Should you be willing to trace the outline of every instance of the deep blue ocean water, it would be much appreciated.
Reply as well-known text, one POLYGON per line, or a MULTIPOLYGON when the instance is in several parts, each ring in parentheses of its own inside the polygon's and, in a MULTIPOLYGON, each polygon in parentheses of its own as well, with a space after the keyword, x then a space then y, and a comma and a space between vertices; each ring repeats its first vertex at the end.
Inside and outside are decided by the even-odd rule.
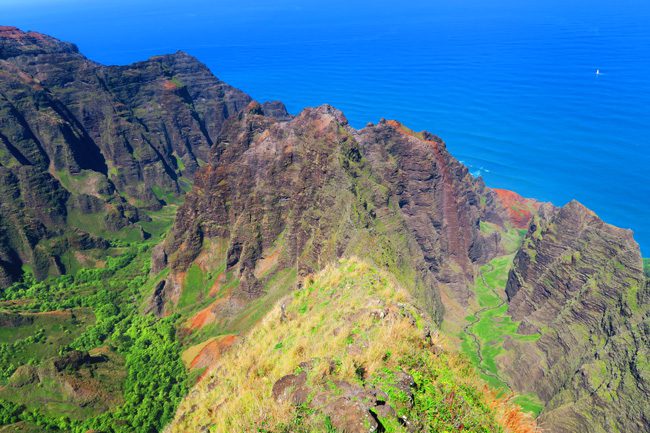
POLYGON ((359 127, 382 118, 396 118, 415 130, 426 129, 442 137, 454 155, 491 186, 515 190, 520 194, 561 205, 575 197, 612 224, 632 229, 646 256, 650 254, 650 7, 649 0, 566 0, 526 1, 516 0, 346 1, 251 0, 228 1, 188 0, 182 1, 0 0, 0 23, 38 31, 76 43, 87 57, 106 64, 123 64, 182 49, 204 61, 217 76, 260 100, 281 99, 294 114, 304 107, 329 103, 343 110, 353 126, 359 127))

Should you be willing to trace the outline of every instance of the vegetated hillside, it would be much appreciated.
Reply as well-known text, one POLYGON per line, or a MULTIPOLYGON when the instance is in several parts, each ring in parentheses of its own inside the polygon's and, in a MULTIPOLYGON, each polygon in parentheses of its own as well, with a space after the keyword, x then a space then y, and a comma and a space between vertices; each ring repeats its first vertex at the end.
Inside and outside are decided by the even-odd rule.
MULTIPOLYGON (((277 385, 275 402, 271 382, 230 402, 238 408, 249 407, 243 398, 265 398, 271 431, 293 428, 304 421, 307 428, 335 429, 344 420, 393 431, 409 427, 390 411, 418 420, 421 430, 458 427, 490 432, 507 425, 503 406, 481 390, 469 365, 448 351, 422 344, 417 317, 430 317, 430 330, 441 327, 494 392, 539 417, 547 431, 632 431, 648 429, 648 293, 638 248, 630 233, 607 225, 576 202, 559 209, 501 190, 491 190, 448 153, 442 140, 427 132, 413 132, 398 122, 384 120, 355 131, 340 111, 326 105, 289 116, 281 103, 260 104, 215 78, 203 65, 181 52, 128 66, 108 68, 85 59, 73 45, 36 33, 0 27, 0 287, 21 280, 0 292, 0 421, 11 429, 54 431, 156 432, 163 428, 188 388, 198 382, 193 394, 210 386, 229 386, 224 357, 241 356, 241 346, 261 351, 265 341, 250 342, 251 335, 289 328, 312 319, 288 315, 280 325, 269 313, 279 300, 318 293, 308 277, 344 259, 344 267, 327 272, 378 288, 388 304, 405 295, 416 326, 405 327, 401 311, 376 322, 358 316, 366 331, 404 355, 400 358, 378 356, 369 345, 345 344, 333 335, 332 351, 363 364, 358 372, 334 363, 329 373, 337 389, 322 386, 312 364, 289 353, 287 371, 278 370, 262 358, 254 358, 262 373, 290 375, 277 385), (422 386, 412 390, 413 407, 391 392, 389 375, 406 368, 422 386), (291 407, 281 389, 286 383, 310 387, 309 403, 291 407), (346 419, 325 408, 342 397, 359 410, 346 419), (400 342, 384 340, 391 328, 413 344, 415 359, 400 342), (364 273, 390 282, 397 297, 364 279, 364 273)), ((235 421, 237 413, 224 412, 208 399, 190 409, 204 422, 235 421), (209 412, 217 410, 223 416, 215 421, 209 412)), ((316 330, 305 341, 315 355, 324 336, 316 330)), ((324 299, 318 314, 336 316, 336 309, 324 299)), ((258 423, 257 412, 243 412, 245 427, 258 423)), ((285 356, 285 340, 268 359, 285 356)), ((246 369, 247 380, 256 380, 257 368, 246 369)), ((346 298, 355 306, 362 298, 346 298)))
POLYGON ((209 157, 210 149, 225 119, 246 105, 250 97, 218 80, 202 63, 182 52, 153 58, 128 66, 103 66, 86 59, 74 45, 34 32, 24 32, 12 27, 0 27, 0 194, 3 198, 0 214, 0 286, 5 286, 21 277, 23 264, 29 266, 38 279, 64 273, 79 264, 78 254, 66 254, 69 250, 82 251, 106 247, 96 235, 136 239, 148 236, 145 229, 131 225, 140 220, 148 220, 147 211, 158 209, 188 188, 193 174, 209 157))
POLYGON ((7 425, 2 431, 21 432, 65 432, 84 433, 90 431, 130 433, 160 431, 173 415, 177 405, 188 389, 187 374, 181 359, 181 348, 176 337, 176 317, 161 319, 142 314, 139 304, 150 288, 148 281, 151 243, 117 245, 108 250, 105 267, 81 270, 73 276, 60 276, 40 283, 33 280, 15 284, 0 294, 0 425, 7 425))
POLYGON ((238 343, 217 362, 211 374, 196 386, 182 403, 168 432, 208 431, 269 432, 409 432, 414 431, 537 432, 533 419, 506 400, 498 399, 476 375, 469 363, 446 348, 433 328, 435 324, 429 316, 414 305, 410 294, 399 286, 393 276, 353 257, 331 265, 314 276, 307 276, 302 287, 278 301, 269 313, 238 343))
POLYGON ((532 224, 516 257, 507 284, 510 315, 516 320, 522 320, 517 331, 537 338, 529 340, 509 339, 504 345, 508 353, 503 360, 508 376, 517 389, 535 392, 546 404, 540 419, 541 424, 556 432, 571 432, 650 431, 650 302, 639 249, 630 231, 607 225, 588 209, 574 201, 559 209, 544 208, 532 224), (615 406, 626 410, 613 411, 615 406))

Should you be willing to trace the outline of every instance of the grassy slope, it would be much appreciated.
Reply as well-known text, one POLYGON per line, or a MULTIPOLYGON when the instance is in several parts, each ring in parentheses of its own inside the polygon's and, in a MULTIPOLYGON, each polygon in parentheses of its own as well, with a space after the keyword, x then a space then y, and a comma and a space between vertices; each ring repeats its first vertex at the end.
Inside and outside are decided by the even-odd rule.
MULTIPOLYGON (((451 431, 463 424, 466 431, 484 432, 513 431, 533 431, 532 422, 510 404, 496 398, 477 377, 472 367, 463 357, 443 350, 435 353, 423 337, 425 325, 432 320, 410 305, 410 297, 391 276, 359 260, 349 259, 327 268, 305 284, 304 288, 285 297, 255 326, 242 342, 226 353, 217 366, 218 375, 211 375, 197 385, 180 407, 171 432, 197 431, 205 425, 211 431, 317 432, 334 431, 330 420, 318 410, 306 404, 299 407, 272 401, 272 385, 285 374, 306 371, 312 398, 318 392, 337 392, 337 381, 344 381, 361 386, 374 386, 388 393, 387 404, 397 408, 398 415, 407 417, 427 431, 451 431), (413 409, 404 405, 404 395, 392 387, 391 376, 402 370, 411 374, 417 383, 413 409), (377 319, 376 311, 388 312, 384 319, 377 319), (282 320, 281 304, 286 307, 286 320, 282 320), (304 370, 300 362, 308 362, 312 366, 304 370)), ((381 419, 386 432, 405 432, 406 428, 394 420, 381 419)))

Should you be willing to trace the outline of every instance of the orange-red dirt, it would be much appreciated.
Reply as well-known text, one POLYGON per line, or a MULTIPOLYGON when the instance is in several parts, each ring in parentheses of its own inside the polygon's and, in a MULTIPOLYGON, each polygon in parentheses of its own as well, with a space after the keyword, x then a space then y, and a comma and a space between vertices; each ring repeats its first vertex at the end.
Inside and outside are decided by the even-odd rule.
POLYGON ((525 198, 512 191, 503 189, 492 189, 496 194, 498 198, 508 213, 513 225, 518 228, 527 229, 533 214, 539 207, 540 203, 535 200, 525 198))
POLYGON ((206 369, 197 380, 199 381, 209 373, 216 362, 226 350, 236 342, 239 337, 236 335, 224 335, 226 336, 217 337, 204 346, 195 358, 191 362, 189 368, 192 369, 199 369, 204 368, 206 369))

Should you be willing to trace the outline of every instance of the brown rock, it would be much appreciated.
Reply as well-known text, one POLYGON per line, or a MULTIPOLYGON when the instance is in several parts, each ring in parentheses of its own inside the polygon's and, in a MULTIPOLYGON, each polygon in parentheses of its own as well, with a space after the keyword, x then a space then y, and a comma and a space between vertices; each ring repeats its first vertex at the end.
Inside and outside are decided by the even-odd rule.
POLYGON ((299 405, 305 403, 308 396, 306 385, 307 374, 304 371, 299 374, 291 374, 284 376, 273 384, 272 393, 273 397, 277 402, 289 401, 296 405, 299 405))

